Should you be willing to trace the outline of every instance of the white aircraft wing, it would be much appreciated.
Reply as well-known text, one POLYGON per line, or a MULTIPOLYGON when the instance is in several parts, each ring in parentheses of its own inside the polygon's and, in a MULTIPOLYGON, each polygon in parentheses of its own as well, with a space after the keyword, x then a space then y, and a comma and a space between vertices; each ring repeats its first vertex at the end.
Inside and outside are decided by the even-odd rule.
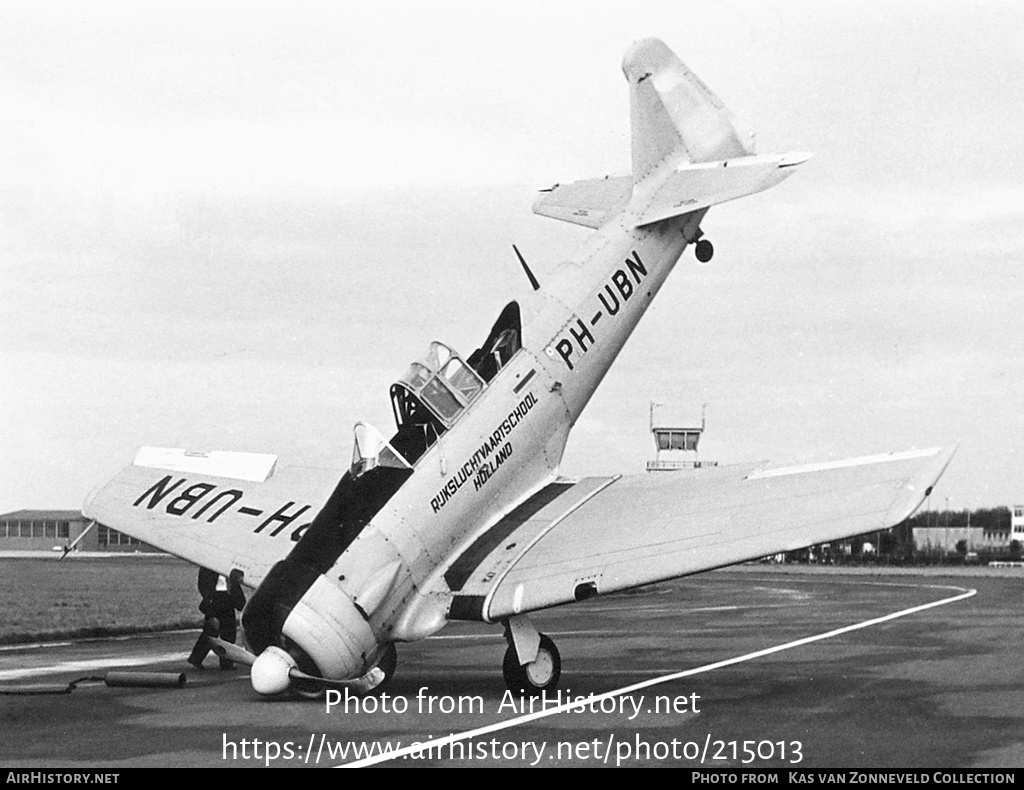
POLYGON ((177 450, 143 447, 134 463, 91 493, 82 512, 88 518, 189 561, 226 575, 236 568, 245 572, 245 583, 255 588, 274 564, 286 556, 332 492, 342 473, 337 470, 304 467, 276 468, 276 457, 245 453, 211 453, 200 456, 177 450))
POLYGON ((454 595, 449 618, 492 621, 600 594, 630 588, 894 526, 914 513, 948 464, 954 450, 931 449, 854 459, 841 462, 765 470, 751 465, 553 483, 503 519, 468 548, 445 573, 445 582, 454 595))

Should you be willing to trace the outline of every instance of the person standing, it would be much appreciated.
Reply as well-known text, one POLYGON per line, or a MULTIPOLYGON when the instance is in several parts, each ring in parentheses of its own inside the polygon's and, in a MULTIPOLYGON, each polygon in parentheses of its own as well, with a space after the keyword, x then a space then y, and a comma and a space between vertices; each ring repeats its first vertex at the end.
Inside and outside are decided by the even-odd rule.
MULTIPOLYGON (((203 669, 203 661, 214 648, 208 637, 215 637, 234 644, 237 634, 237 620, 235 612, 242 610, 245 604, 245 597, 240 584, 243 574, 239 569, 232 570, 228 578, 206 568, 199 568, 197 586, 201 596, 200 610, 204 615, 203 629, 187 661, 197 669, 203 669)), ((230 659, 220 656, 219 660, 220 670, 233 670, 236 666, 230 659)))

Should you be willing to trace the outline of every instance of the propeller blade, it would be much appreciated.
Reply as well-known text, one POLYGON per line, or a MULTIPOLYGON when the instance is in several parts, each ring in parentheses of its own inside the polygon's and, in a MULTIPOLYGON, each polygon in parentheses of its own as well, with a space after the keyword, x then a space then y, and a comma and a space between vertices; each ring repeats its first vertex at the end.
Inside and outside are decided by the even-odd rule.
POLYGON ((213 650, 219 657, 250 666, 254 664, 256 656, 244 648, 236 644, 219 639, 219 638, 207 636, 207 640, 211 645, 213 650))
POLYGON ((375 688, 385 680, 385 674, 381 669, 375 667, 359 678, 346 680, 334 680, 310 675, 296 668, 289 670, 289 677, 293 680, 312 682, 320 684, 327 688, 346 688, 358 694, 364 694, 375 688))

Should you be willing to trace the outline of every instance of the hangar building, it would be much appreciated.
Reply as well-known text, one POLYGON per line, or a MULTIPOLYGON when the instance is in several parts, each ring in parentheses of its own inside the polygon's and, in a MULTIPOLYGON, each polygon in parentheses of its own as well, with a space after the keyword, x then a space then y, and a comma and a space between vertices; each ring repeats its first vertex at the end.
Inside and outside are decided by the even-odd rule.
MULTIPOLYGON (((68 510, 20 510, 0 515, 0 551, 46 551, 63 548, 77 539, 88 528, 89 522, 80 511, 68 510)), ((150 546, 98 523, 75 548, 80 551, 121 552, 153 552, 158 551, 150 546)))
POLYGON ((973 526, 967 527, 963 525, 951 526, 940 518, 934 523, 924 526, 913 526, 912 537, 918 550, 954 553, 958 543, 964 540, 971 551, 988 550, 1008 550, 1014 539, 1024 545, 1024 505, 1015 505, 1010 508, 1011 520, 1010 525, 992 529, 973 526))

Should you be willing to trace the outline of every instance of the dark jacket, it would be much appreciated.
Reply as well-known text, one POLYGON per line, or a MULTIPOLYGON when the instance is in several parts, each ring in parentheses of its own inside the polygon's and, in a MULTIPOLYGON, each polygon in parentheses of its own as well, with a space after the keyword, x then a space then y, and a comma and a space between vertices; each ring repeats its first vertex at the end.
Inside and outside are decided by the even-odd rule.
POLYGON ((245 604, 245 597, 240 584, 233 576, 228 578, 228 591, 217 591, 217 582, 219 575, 214 571, 201 567, 198 577, 197 586, 202 598, 199 608, 204 615, 211 616, 216 616, 236 610, 241 611, 245 604))

